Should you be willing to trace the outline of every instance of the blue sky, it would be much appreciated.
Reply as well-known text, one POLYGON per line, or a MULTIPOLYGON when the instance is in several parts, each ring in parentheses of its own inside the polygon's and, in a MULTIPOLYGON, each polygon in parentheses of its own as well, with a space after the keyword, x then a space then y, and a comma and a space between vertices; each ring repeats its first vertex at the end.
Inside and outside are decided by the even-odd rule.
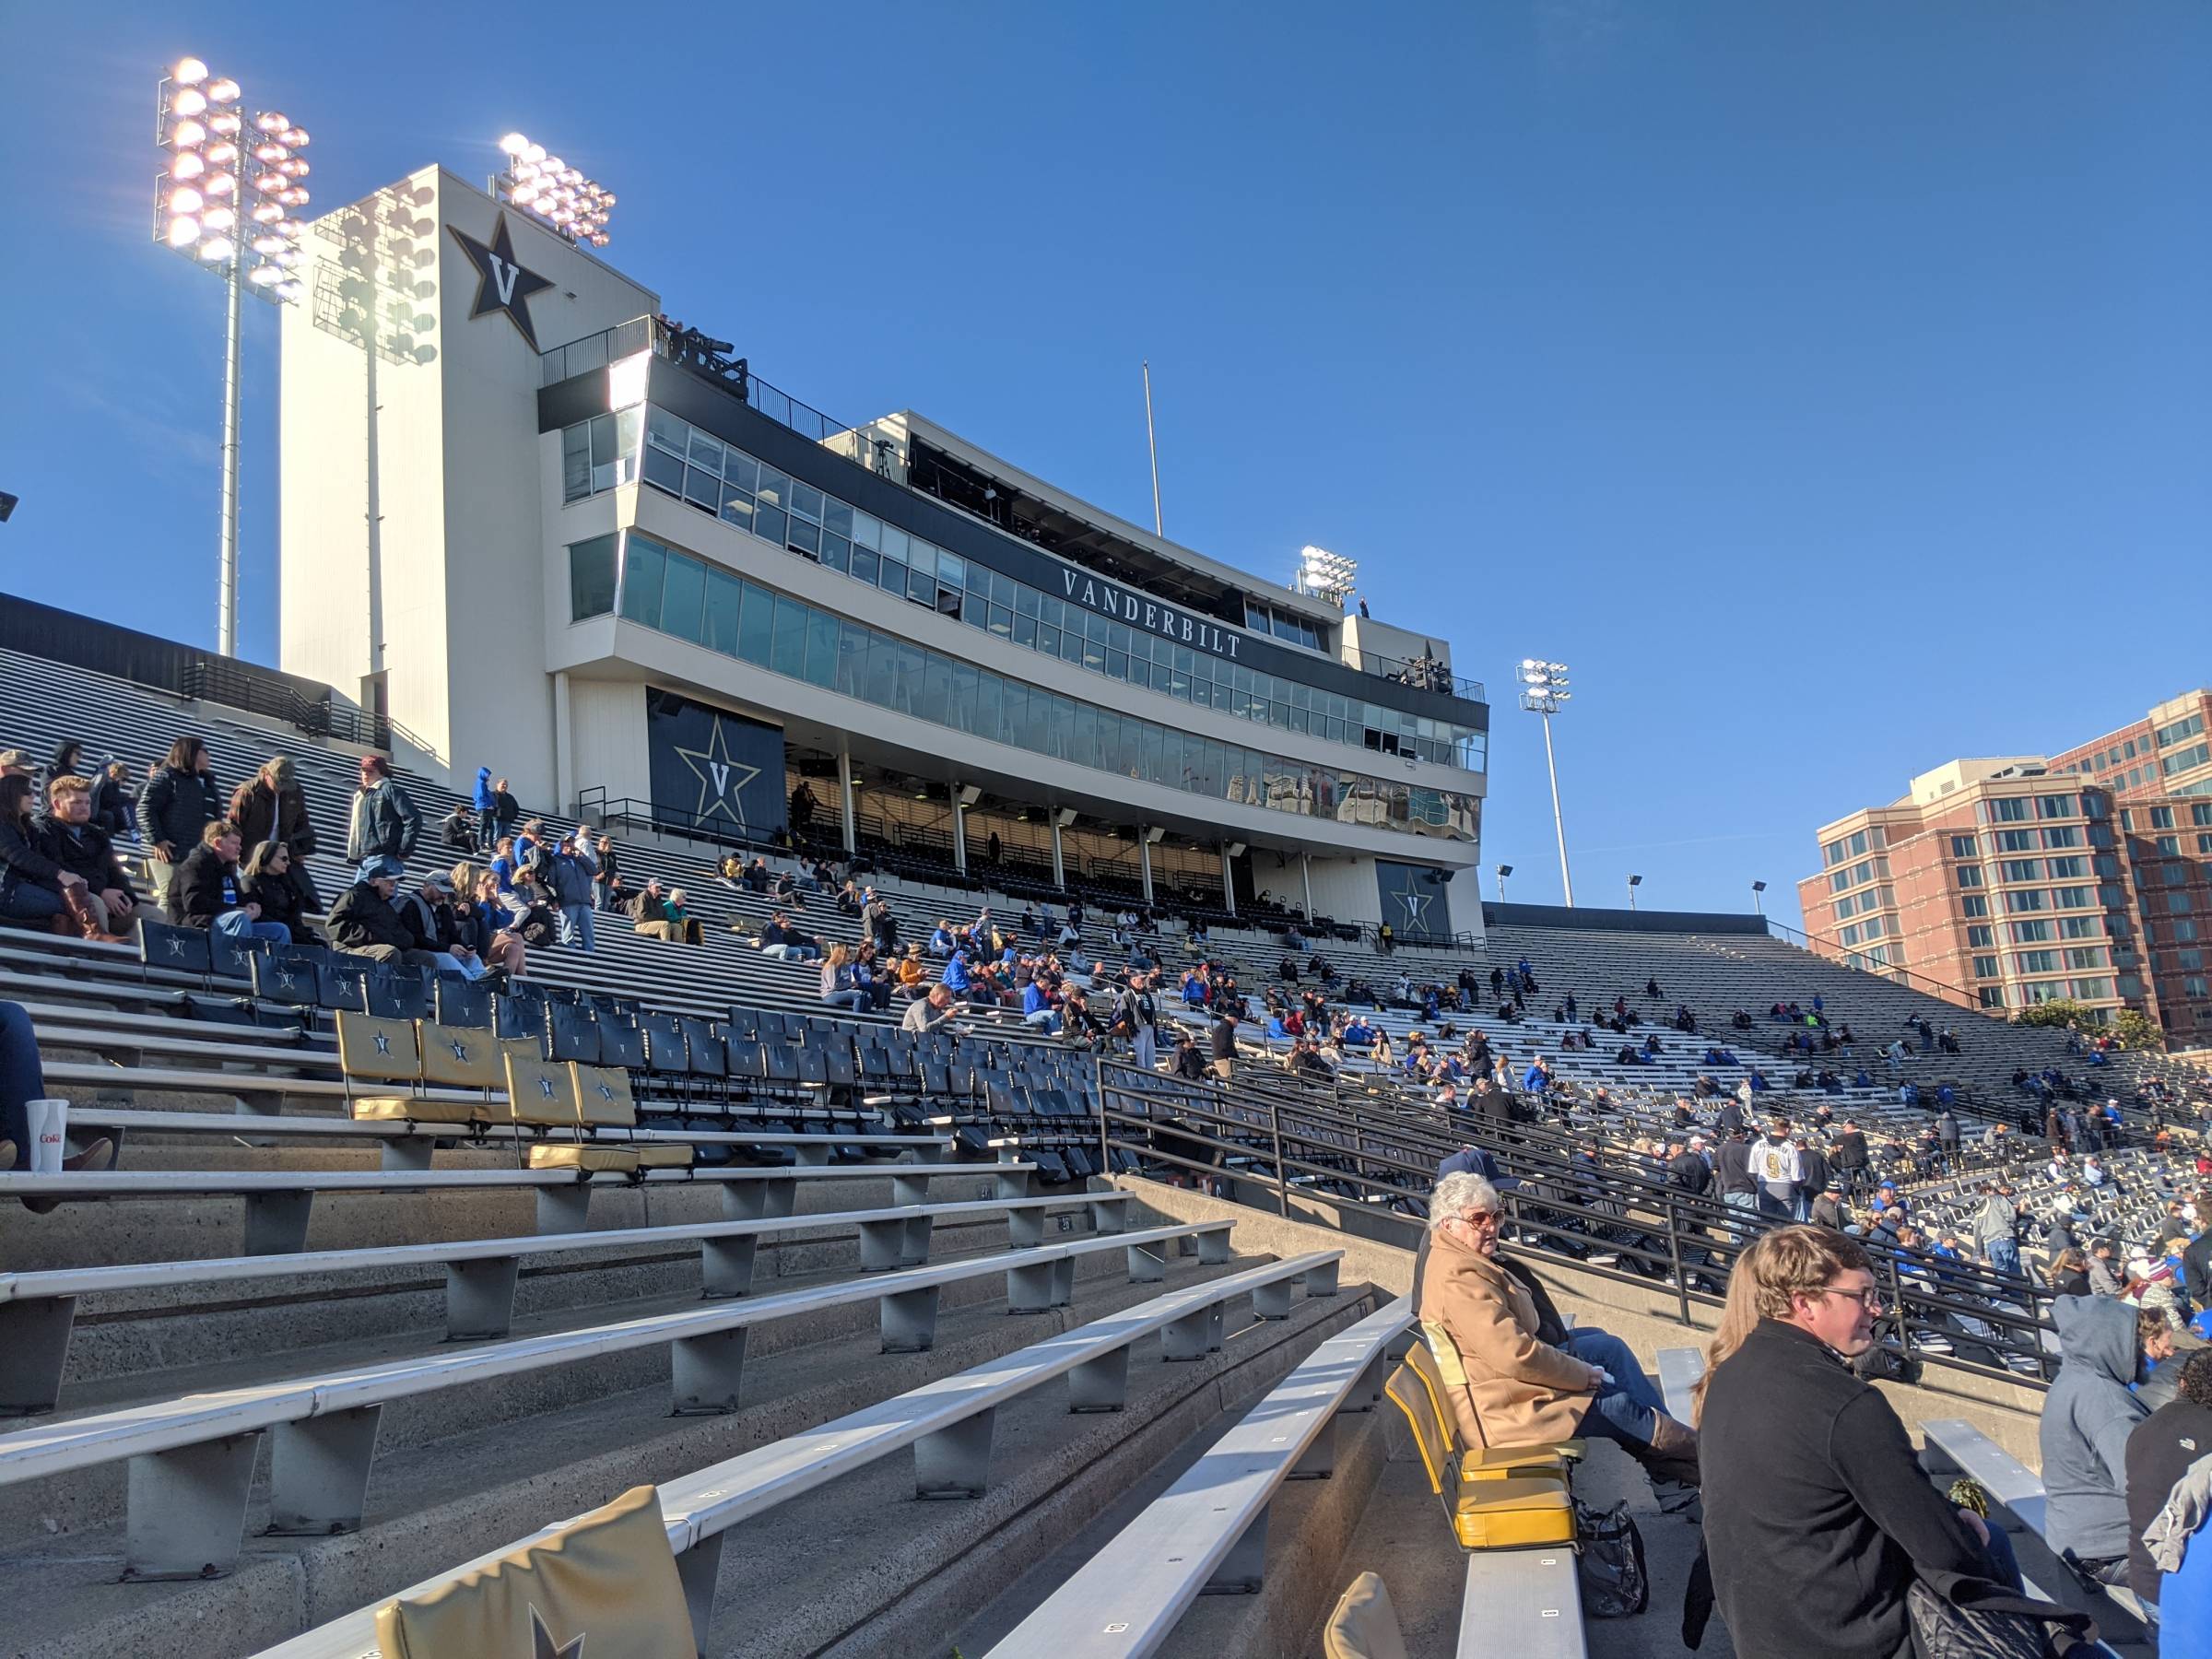
MULTIPOLYGON (((1482 4, 1429 7, 1208 5, 653 7, 649 21, 594 6, 40 6, 0 4, 0 152, 10 156, 16 239, 0 274, 0 484, 25 500, 0 537, 0 586, 173 637, 213 640, 220 288, 147 241, 152 79, 190 50, 312 130, 318 211, 434 160, 482 176, 500 132, 520 126, 620 193, 611 257, 786 389, 848 420, 909 406, 1133 520, 1149 512, 1138 360, 1153 361, 1169 534, 1245 568, 1285 577, 1306 541, 1358 557, 1376 616, 1436 630, 1498 700, 1484 862, 1514 864, 1513 899, 1558 898, 1540 735, 1508 698, 1512 664, 1531 653, 1571 663, 1579 696, 1556 730, 1579 899, 1615 903, 1636 870, 1647 907, 1744 909, 1755 876, 1794 921, 1790 882, 1818 865, 1812 829, 1952 755, 2056 748, 2207 679, 2204 624, 2212 523, 2212 10, 2193 0, 2096 6, 2018 0, 1482 4)), ((249 656, 275 652, 274 319, 249 312, 242 638, 249 656)))

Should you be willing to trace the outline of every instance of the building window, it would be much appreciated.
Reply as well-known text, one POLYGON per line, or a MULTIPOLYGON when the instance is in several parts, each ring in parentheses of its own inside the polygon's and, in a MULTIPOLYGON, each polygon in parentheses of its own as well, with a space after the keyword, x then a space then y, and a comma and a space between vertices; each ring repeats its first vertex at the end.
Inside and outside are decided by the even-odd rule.
POLYGON ((1986 806, 1990 820, 1997 822, 2018 822, 2027 820, 2030 816, 2029 800, 2025 797, 1999 797, 1989 801, 1986 806))
POLYGON ((1955 834, 1950 837, 1951 856, 1956 859, 1971 859, 1977 856, 1976 839, 1972 834, 1955 834))
POLYGON ((1967 927, 1969 947, 1986 948, 1994 944, 1994 928, 1987 924, 1977 924, 1967 927))
POLYGON ((2047 863, 2048 874, 2053 879, 2083 878, 2089 875, 2087 859, 2079 856, 2049 859, 2047 863))
POLYGON ((1991 979, 1998 977, 1999 971, 1998 957, 1993 955, 1977 955, 1972 959, 1974 977, 1981 979, 1991 979))
POLYGON ((2091 907, 2092 902, 2090 889, 2086 886, 2069 886, 2052 889, 2052 897, 2054 909, 2079 909, 2091 907))
POLYGON ((2031 882, 2041 878, 2042 871, 2040 860, 2030 859, 2001 861, 2000 865, 2000 879, 2006 882, 2031 882))
POLYGON ((2018 953, 2015 958, 2015 971, 2019 974, 2048 973, 2057 971, 2057 953, 2050 950, 2035 950, 2018 953))
POLYGON ((1989 915, 1987 900, 1982 894, 1961 894, 1960 900, 1961 914, 1970 917, 1981 917, 1989 915))
POLYGON ((2041 889, 2010 890, 2004 894, 2004 906, 2008 913, 2041 911, 2046 909, 2046 894, 2041 889))
POLYGON ((2040 844, 2033 830, 2003 830, 1995 833, 1995 850, 2001 853, 2025 852, 2036 850, 2040 844))
POLYGON ((1962 888, 1980 888, 1983 884, 1983 873, 1977 865, 1961 865, 1957 867, 1955 874, 1958 885, 1962 888))
POLYGON ((2041 920, 2008 924, 2008 934, 2014 944, 2047 942, 2052 937, 2051 924, 2041 920))
POLYGON ((641 410, 634 408, 595 417, 562 429, 562 460, 564 505, 637 480, 641 410))
POLYGON ((611 613, 615 606, 619 536, 611 534, 571 545, 569 549, 572 622, 611 613))

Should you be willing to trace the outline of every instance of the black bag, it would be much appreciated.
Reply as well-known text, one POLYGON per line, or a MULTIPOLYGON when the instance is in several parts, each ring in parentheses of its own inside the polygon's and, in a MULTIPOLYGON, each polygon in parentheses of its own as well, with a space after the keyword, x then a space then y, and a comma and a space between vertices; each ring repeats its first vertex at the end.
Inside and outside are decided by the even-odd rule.
POLYGON ((1580 1554, 1578 1578, 1583 1611, 1591 1618, 1620 1618, 1642 1614, 1648 1605, 1649 1581, 1641 1533, 1624 1500, 1603 1512, 1579 1504, 1576 1508, 1577 1547, 1580 1554))
POLYGON ((2064 1659, 2065 1655, 2086 1654, 2098 1640, 2098 1630, 2088 1615, 2018 1595, 2004 1586, 1986 1580, 1946 1572, 1923 1572, 1908 1589, 1907 1604, 1916 1659, 2064 1659))

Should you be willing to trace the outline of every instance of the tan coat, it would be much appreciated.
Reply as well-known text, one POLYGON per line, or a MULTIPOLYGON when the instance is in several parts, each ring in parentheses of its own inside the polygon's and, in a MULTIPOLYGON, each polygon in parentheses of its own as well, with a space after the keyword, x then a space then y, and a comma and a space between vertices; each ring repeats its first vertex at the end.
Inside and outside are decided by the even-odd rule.
POLYGON ((1454 1417, 1463 1445, 1473 1447, 1551 1443, 1575 1437, 1595 1394, 1593 1369, 1584 1362, 1537 1339, 1538 1318, 1533 1299, 1500 1265, 1444 1232, 1432 1233, 1420 1300, 1422 1327, 1446 1384, 1447 1408, 1454 1417))

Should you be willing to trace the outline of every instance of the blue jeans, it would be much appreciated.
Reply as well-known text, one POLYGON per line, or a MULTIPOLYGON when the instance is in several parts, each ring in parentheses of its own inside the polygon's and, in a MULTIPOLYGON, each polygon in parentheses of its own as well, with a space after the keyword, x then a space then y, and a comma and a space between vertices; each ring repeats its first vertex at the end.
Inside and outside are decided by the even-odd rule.
POLYGON ((34 885, 27 881, 18 881, 6 890, 4 897, 0 897, 0 915, 11 920, 26 922, 45 922, 65 912, 65 904, 58 890, 34 885))
POLYGON ((853 1012, 861 1012, 868 1006, 868 999, 865 993, 858 990, 832 991, 821 998, 824 1005, 841 1007, 853 1012))
POLYGON ((1041 1009, 1024 1017, 1022 1023, 1030 1029, 1041 1030, 1049 1035, 1056 1033, 1058 1027, 1058 1017, 1052 1009, 1041 1009))
POLYGON ((1570 1331, 1560 1346, 1564 1350, 1611 1373, 1614 1382, 1603 1386, 1586 1413, 1579 1433, 1638 1446, 1648 1445, 1653 1437, 1655 1415, 1665 1412, 1664 1397, 1643 1371, 1632 1351, 1624 1341, 1599 1329, 1570 1331))
MULTIPOLYGON (((1732 1209, 1743 1212, 1746 1217, 1755 1216, 1758 1209, 1757 1194, 1739 1193, 1722 1194, 1722 1203, 1732 1209)), ((1738 1240, 1747 1239, 1757 1230, 1749 1219, 1735 1220, 1732 1218, 1731 1230, 1738 1240)))
POLYGON ((2018 1277, 2022 1271, 2017 1241, 2010 1239, 1994 1239, 1985 1241, 1983 1248, 1984 1256, 1989 1265, 2002 1273, 2018 1277))
POLYGON ((587 952, 595 951, 595 927, 593 912, 588 903, 564 905, 560 907, 560 943, 565 946, 581 945, 581 948, 587 952))
MULTIPOLYGON (((48 1098, 31 1019, 21 1005, 0 1000, 0 1140, 12 1141, 16 1149, 13 1162, 0 1169, 29 1169, 32 1152, 28 1127, 27 1100, 48 1098)), ((18 888, 18 891, 46 892, 50 889, 18 888)))
POLYGON ((288 944, 291 941, 290 930, 285 924, 271 922, 263 922, 251 918, 242 908, 224 912, 215 918, 212 928, 234 938, 255 938, 288 944))

